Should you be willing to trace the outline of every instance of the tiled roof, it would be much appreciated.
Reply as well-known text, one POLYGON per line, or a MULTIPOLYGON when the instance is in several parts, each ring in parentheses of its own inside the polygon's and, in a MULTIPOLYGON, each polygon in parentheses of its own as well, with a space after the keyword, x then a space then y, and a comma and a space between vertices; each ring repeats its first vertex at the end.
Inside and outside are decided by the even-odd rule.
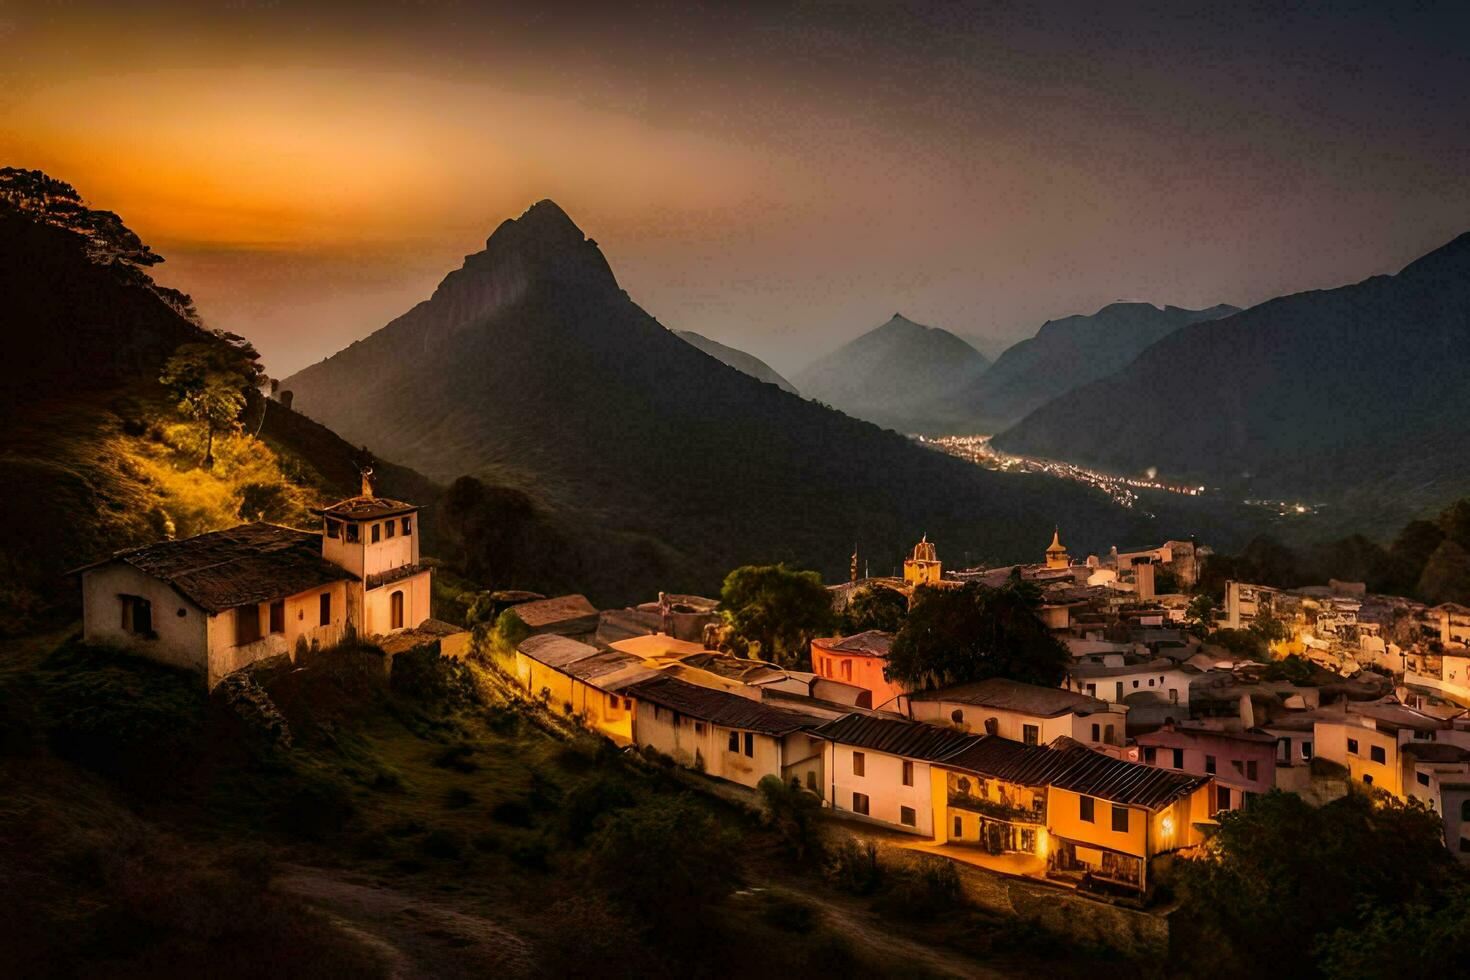
POLYGON ((1002 678, 994 678, 932 691, 909 695, 911 702, 949 702, 1015 711, 1040 717, 1054 717, 1068 713, 1088 713, 1106 709, 1106 703, 1089 696, 1060 689, 1028 684, 1002 678))
POLYGON ((371 496, 357 496, 337 502, 314 513, 323 514, 350 520, 369 520, 410 513, 419 509, 416 505, 383 497, 371 496))
POLYGON ((555 634, 543 634, 527 638, 517 647, 520 653, 559 672, 605 691, 619 690, 631 683, 659 675, 655 669, 644 667, 641 658, 615 650, 604 650, 555 634))
POLYGON ((677 712, 688 717, 724 727, 748 730, 774 735, 782 735, 819 726, 823 719, 793 710, 771 706, 756 700, 723 691, 692 684, 663 673, 622 689, 624 695, 677 712))
POLYGON ((888 657, 893 640, 893 634, 876 630, 870 630, 844 637, 819 638, 812 641, 814 645, 831 652, 864 655, 878 657, 888 657))
POLYGON ((513 605, 511 609, 524 624, 532 629, 536 629, 559 623, 590 617, 595 628, 598 612, 586 598, 579 593, 513 605))
POLYGON ((116 555, 86 568, 95 568, 118 560, 166 583, 207 612, 218 613, 234 607, 272 601, 338 581, 355 581, 359 577, 321 556, 321 535, 259 522, 179 540, 162 542, 116 555))
POLYGON ((997 736, 985 736, 943 761, 945 768, 961 769, 987 777, 1025 785, 1045 785, 1056 775, 1074 763, 1074 759, 1066 753, 1044 746, 1032 746, 997 736))
POLYGON ((816 736, 836 742, 923 761, 939 761, 983 737, 964 733, 957 730, 903 720, 853 713, 827 723, 811 733, 816 736))

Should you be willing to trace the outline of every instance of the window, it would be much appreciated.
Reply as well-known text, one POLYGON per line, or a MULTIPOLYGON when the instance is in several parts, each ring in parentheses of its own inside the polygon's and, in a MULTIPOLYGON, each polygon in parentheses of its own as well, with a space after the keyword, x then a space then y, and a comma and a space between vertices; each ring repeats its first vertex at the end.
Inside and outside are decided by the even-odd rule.
POLYGON ((1129 809, 1115 805, 1111 809, 1112 829, 1115 832, 1127 833, 1129 829, 1129 809))
POLYGON ((1176 748, 1172 750, 1173 764, 1174 769, 1184 769, 1184 750, 1180 748, 1176 748))
POLYGON ((1104 727, 1104 740, 1109 744, 1116 744, 1114 736, 1114 725, 1109 724, 1104 727))
POLYGON ((1372 785, 1374 781, 1372 774, 1363 774, 1363 782, 1367 785, 1372 785))
POLYGON ((1461 837, 1459 844, 1459 849, 1461 853, 1470 853, 1470 838, 1461 837))
POLYGON ((734 753, 738 753, 740 749, 740 743, 739 732, 735 731, 730 731, 728 738, 728 742, 727 751, 734 753))
POLYGON ((842 676, 844 681, 852 681, 852 660, 842 660, 842 676))
POLYGON ((1100 740, 1100 725, 1095 723, 1091 725, 1091 737, 1092 741, 1096 742, 1100 740))
POLYGON ((407 536, 412 534, 412 517, 403 517, 401 521, 401 526, 403 535, 407 536))
POLYGON ((284 600, 277 600, 269 603, 269 631, 273 634, 285 633, 285 605, 284 600))
POLYGON ((377 544, 381 538, 381 525, 377 523, 371 524, 371 543, 377 544))
POLYGON ((1157 749, 1152 746, 1148 746, 1143 749, 1145 764, 1152 765, 1156 763, 1156 759, 1157 749))
POLYGON ((235 645, 243 645, 256 641, 261 638, 259 610, 257 605, 240 606, 234 610, 235 628, 235 645))
POLYGON ((1246 762, 1246 777, 1251 780, 1254 780, 1258 778, 1258 765, 1256 761, 1251 760, 1246 762))
POLYGON ((1470 798, 1461 803, 1461 818, 1462 822, 1470 822, 1470 798))
POLYGON ((390 593, 390 629, 401 629, 404 625, 404 598, 402 590, 390 593))
POLYGON ((121 597, 121 623, 123 631, 147 637, 153 633, 151 618, 151 601, 138 596, 125 595, 121 597))
POLYGON ((903 760, 902 765, 902 784, 905 786, 914 786, 914 778, 913 763, 908 760, 903 760))
POLYGON ((1155 682, 1151 677, 1149 680, 1148 678, 1148 687, 1152 688, 1153 687, 1155 682))
POLYGON ((1386 763, 1386 754, 1385 749, 1381 746, 1370 746, 1370 757, 1372 762, 1379 763, 1386 763))
POLYGON ((1418 772, 1416 775, 1416 779, 1419 785, 1424 786, 1428 786, 1430 783, 1429 774, 1422 772, 1418 772))
POLYGON ((323 592, 319 598, 319 626, 329 626, 331 622, 331 592, 323 592))
POLYGON ((857 776, 865 776, 865 753, 854 751, 852 754, 852 773, 857 776))
POLYGON ((395 536, 396 526, 396 522, 390 520, 383 523, 383 525, 385 538, 391 539, 395 536))
POLYGON ((1139 688, 1140 684, 1139 680, 1132 680, 1132 688, 1139 688))
POLYGON ((1177 688, 1169 688, 1169 696, 1171 703, 1177 704, 1179 700, 1179 692, 1177 688))
POLYGON ((754 751, 754 746, 753 733, 749 732, 745 732, 743 736, 744 740, 744 755, 748 757, 753 757, 754 751))
POLYGON ((344 540, 348 543, 358 543, 360 540, 360 529, 358 525, 354 523, 348 523, 344 525, 344 540))
POLYGON ((694 726, 696 734, 705 734, 705 722, 696 721, 694 726))
POLYGON ((1230 788, 1224 786, 1217 786, 1217 808, 1221 810, 1230 810, 1231 796, 1230 788))
MULTIPOLYGON (((952 836, 960 839, 963 835, 963 819, 959 816, 954 816, 953 821, 954 827, 952 836)), ((1466 842, 1462 840, 1462 850, 1466 842)))
POLYGON ((1231 760, 1231 764, 1238 776, 1244 774, 1244 766, 1242 760, 1231 760))
POLYGON ((900 823, 906 826, 916 827, 916 812, 914 808, 906 806, 900 806, 900 823))
POLYGON ((961 725, 964 721, 964 714, 962 709, 955 708, 951 713, 952 722, 956 725, 961 725))
POLYGON ((1304 760, 1311 760, 1313 753, 1313 743, 1310 741, 1303 741, 1300 748, 1301 756, 1304 760))
POLYGON ((853 797, 852 808, 855 813, 866 815, 869 813, 869 799, 867 795, 860 793, 853 793, 853 797))
POLYGON ((1347 741, 1347 751, 1351 754, 1358 754, 1359 750, 1358 741, 1350 737, 1347 741))
POLYGON ((325 521, 325 531, 327 538, 336 539, 340 538, 341 532, 341 527, 340 522, 329 519, 325 521))
POLYGON ((817 785, 816 772, 812 770, 808 770, 806 773, 806 788, 814 792, 817 792, 817 785))
POLYGON ((1094 798, 1083 796, 1079 798, 1079 819, 1090 823, 1094 822, 1094 798))
POLYGON ((1215 774, 1217 771, 1216 756, 1206 754, 1205 759, 1205 770, 1207 774, 1215 774))
POLYGON ((1039 739, 1039 730, 1038 726, 1032 725, 1023 725, 1023 741, 1026 745, 1033 746, 1037 746, 1039 739))
POLYGON ((1088 683, 1086 686, 1086 695, 1096 697, 1096 683, 1088 683))

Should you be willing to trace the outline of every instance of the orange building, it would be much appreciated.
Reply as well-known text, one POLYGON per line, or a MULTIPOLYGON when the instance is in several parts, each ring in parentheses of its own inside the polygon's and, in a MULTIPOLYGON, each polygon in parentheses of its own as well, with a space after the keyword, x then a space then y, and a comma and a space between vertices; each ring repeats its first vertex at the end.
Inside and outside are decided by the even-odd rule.
POLYGON ((857 706, 892 711, 897 711, 897 698, 905 692, 903 686, 885 679, 884 671, 894 635, 880 631, 871 630, 849 636, 814 639, 811 644, 813 671, 822 677, 861 687, 870 693, 870 703, 857 706))

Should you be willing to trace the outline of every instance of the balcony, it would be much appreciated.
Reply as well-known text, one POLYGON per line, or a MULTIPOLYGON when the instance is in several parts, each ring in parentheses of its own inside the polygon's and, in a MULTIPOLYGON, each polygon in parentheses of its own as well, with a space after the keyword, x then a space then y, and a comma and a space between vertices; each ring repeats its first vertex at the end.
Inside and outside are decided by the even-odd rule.
POLYGON ((951 791, 948 795, 949 806, 996 819, 1014 823, 1045 824, 1045 810, 1023 807, 976 797, 972 795, 951 791))

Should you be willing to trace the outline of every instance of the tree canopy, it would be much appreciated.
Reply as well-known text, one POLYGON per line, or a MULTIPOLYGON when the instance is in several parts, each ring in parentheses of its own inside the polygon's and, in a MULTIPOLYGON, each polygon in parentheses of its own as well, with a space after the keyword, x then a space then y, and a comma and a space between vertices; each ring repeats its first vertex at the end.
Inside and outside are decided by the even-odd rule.
POLYGON ((253 346, 233 335, 219 334, 215 342, 182 344, 165 364, 159 379, 176 399, 178 411, 204 427, 206 438, 204 466, 213 466, 213 442, 215 434, 234 428, 246 403, 246 392, 263 378, 253 346))
POLYGON ((854 592, 842 617, 842 631, 846 635, 872 630, 894 633, 900 630, 908 613, 908 598, 894 589, 871 585, 854 592))
POLYGON ((783 564, 740 567, 729 573, 724 581, 721 592, 723 615, 731 630, 731 646, 740 655, 770 660, 785 667, 809 666, 810 639, 830 632, 837 624, 831 597, 817 572, 792 570, 783 564))
POLYGON ((997 677, 1054 687, 1062 682, 1069 659, 1068 651, 1051 633, 1039 616, 1040 594, 1032 584, 1014 578, 1000 589, 972 583, 956 588, 919 587, 907 617, 892 646, 884 676, 919 690, 997 677))
MULTIPOLYGON (((1316 809, 1296 795, 1275 791, 1253 800, 1249 808, 1220 814, 1218 828, 1197 859, 1180 862, 1179 882, 1184 902, 1177 918, 1181 941, 1210 952, 1211 975, 1312 976, 1326 967, 1344 968, 1382 956, 1392 959, 1393 949, 1376 948, 1362 934, 1364 925, 1373 926, 1377 909, 1397 913, 1405 905, 1435 908, 1465 884, 1466 877, 1442 843, 1442 818, 1417 801, 1400 802, 1381 794, 1354 793, 1316 809)), ((1385 937, 1392 931, 1379 922, 1385 937)))

